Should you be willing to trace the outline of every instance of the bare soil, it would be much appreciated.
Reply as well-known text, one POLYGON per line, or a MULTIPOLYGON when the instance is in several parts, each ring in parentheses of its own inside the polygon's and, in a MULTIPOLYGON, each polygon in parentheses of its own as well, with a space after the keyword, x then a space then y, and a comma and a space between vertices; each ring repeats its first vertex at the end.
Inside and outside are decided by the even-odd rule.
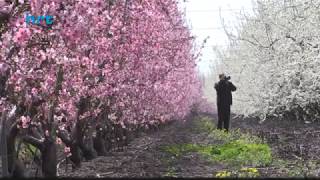
MULTIPOLYGON (((216 171, 227 168, 220 164, 213 164, 196 153, 188 153, 180 157, 175 157, 163 151, 163 146, 170 145, 188 143, 208 143, 207 133, 201 133, 194 131, 193 119, 185 122, 176 122, 153 133, 147 133, 135 139, 121 152, 110 152, 109 156, 100 157, 88 162, 83 162, 82 167, 74 171, 70 169, 66 170, 66 166, 62 164, 59 170, 59 176, 76 177, 163 177, 169 176, 180 177, 213 177, 216 171)), ((303 122, 281 121, 277 120, 267 121, 261 124, 254 118, 249 119, 237 118, 234 115, 231 121, 231 129, 240 128, 241 131, 251 133, 265 139, 272 149, 274 159, 278 158, 287 161, 286 165, 271 166, 267 168, 259 169, 261 176, 266 177, 286 177, 290 172, 301 171, 306 171, 302 169, 296 169, 299 162, 304 166, 310 161, 315 162, 315 167, 311 168, 313 176, 320 176, 320 146, 319 142, 320 138, 320 128, 319 124, 304 124, 303 122)), ((217 115, 210 115, 215 119, 217 119, 217 115)), ((304 176, 308 176, 307 172, 304 176)))

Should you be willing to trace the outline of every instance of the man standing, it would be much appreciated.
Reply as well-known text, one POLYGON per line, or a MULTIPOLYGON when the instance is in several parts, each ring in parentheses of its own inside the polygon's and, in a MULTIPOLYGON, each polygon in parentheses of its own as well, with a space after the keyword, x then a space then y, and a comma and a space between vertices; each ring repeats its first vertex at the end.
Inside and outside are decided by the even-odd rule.
POLYGON ((214 85, 217 92, 217 98, 218 118, 218 129, 222 129, 222 126, 224 126, 224 128, 228 133, 230 118, 230 107, 232 104, 232 92, 235 91, 236 91, 236 87, 229 81, 231 76, 227 77, 223 74, 220 74, 219 77, 220 81, 214 85))

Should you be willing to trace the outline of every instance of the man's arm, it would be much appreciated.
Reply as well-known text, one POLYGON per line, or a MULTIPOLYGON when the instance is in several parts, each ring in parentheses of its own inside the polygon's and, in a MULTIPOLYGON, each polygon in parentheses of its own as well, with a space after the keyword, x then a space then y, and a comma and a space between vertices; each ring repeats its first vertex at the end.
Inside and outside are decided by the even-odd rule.
POLYGON ((214 87, 217 91, 218 89, 218 83, 215 83, 214 87))
POLYGON ((234 86, 232 82, 229 82, 231 92, 232 91, 236 91, 237 88, 234 86))

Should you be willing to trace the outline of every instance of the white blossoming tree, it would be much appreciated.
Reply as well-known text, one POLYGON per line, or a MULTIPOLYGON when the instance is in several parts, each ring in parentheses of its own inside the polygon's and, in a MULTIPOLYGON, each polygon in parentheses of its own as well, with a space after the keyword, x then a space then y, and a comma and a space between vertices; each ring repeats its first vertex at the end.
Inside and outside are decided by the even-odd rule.
MULTIPOLYGON (((227 72, 231 72, 232 78, 238 88, 235 98, 233 109, 237 114, 260 117, 262 121, 269 117, 275 117, 313 121, 320 119, 320 71, 319 46, 320 34, 319 30, 320 22, 320 1, 304 0, 281 1, 275 0, 258 0, 254 5, 254 15, 248 15, 242 14, 240 19, 236 34, 232 33, 230 29, 225 29, 230 41, 230 47, 226 50, 217 51, 219 59, 225 66, 227 72)), ((214 72, 215 77, 218 72, 214 72)))

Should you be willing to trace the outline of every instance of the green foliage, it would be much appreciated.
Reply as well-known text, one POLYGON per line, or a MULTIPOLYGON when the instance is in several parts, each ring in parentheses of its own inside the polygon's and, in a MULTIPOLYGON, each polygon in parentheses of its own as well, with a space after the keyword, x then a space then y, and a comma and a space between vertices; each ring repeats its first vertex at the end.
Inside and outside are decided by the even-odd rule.
POLYGON ((241 139, 240 140, 236 140, 229 143, 213 149, 212 150, 209 155, 207 152, 200 152, 203 154, 208 155, 211 159, 219 162, 223 162, 234 165, 239 166, 251 165, 252 166, 265 166, 271 163, 272 159, 271 151, 270 147, 266 144, 247 143, 247 142, 241 139))
POLYGON ((222 130, 215 129, 211 131, 208 136, 209 137, 216 140, 221 142, 222 143, 227 143, 241 139, 241 140, 246 142, 247 143, 263 143, 263 142, 259 137, 253 136, 248 133, 241 132, 240 129, 230 130, 230 132, 228 133, 222 130))
POLYGON ((16 144, 17 148, 19 151, 18 150, 18 155, 19 159, 23 160, 24 161, 32 161, 34 156, 35 155, 40 156, 40 153, 38 149, 34 146, 30 144, 24 143, 21 144, 19 148, 19 143, 17 142, 16 144))

